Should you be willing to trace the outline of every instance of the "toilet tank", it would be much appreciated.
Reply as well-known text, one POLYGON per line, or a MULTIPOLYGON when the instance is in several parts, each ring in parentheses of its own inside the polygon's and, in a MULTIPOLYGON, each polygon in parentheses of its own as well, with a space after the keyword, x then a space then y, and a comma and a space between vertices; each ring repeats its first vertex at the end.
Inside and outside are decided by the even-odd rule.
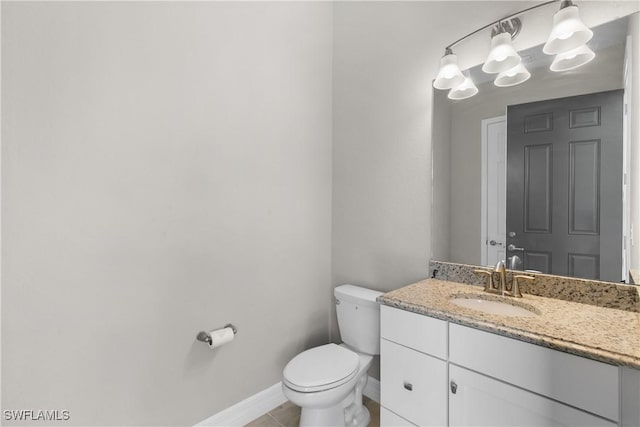
POLYGON ((336 287, 334 291, 336 302, 336 309, 339 329, 343 342, 355 350, 366 354, 377 355, 380 351, 380 307, 376 299, 382 292, 377 291, 357 286, 347 284, 336 287))

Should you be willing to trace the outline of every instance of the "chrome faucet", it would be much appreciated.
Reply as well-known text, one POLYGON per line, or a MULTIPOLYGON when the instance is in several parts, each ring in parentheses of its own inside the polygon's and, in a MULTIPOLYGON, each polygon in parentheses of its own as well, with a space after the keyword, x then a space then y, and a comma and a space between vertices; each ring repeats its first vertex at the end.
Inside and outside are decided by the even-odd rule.
POLYGON ((498 273, 499 278, 498 281, 498 291, 502 296, 507 289, 507 285, 506 268, 504 260, 499 260, 495 267, 494 272, 498 273))
POLYGON ((522 263, 522 261, 518 255, 514 255, 508 258, 508 268, 511 270, 516 270, 522 263))
POLYGON ((486 292, 519 298, 521 298, 522 294, 520 290, 520 281, 533 281, 535 277, 524 275, 514 275, 510 286, 507 279, 505 261, 500 259, 493 270, 478 269, 474 270, 475 274, 486 276, 484 291, 486 292), (498 277, 496 282, 494 275, 497 273, 498 277))
POLYGON ((479 269, 474 270, 474 274, 482 275, 486 276, 484 290, 486 292, 504 295, 506 288, 506 274, 505 261, 501 259, 496 265, 493 271, 489 270, 479 269), (494 276, 498 272, 498 277, 497 282, 494 276))

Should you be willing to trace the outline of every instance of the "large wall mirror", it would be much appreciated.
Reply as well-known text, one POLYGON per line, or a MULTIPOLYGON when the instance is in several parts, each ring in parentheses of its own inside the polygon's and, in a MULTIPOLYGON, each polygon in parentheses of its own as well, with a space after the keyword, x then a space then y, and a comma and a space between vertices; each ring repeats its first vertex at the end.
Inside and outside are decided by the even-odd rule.
POLYGON ((595 37, 587 44, 596 54, 595 60, 577 69, 559 73, 548 70, 552 57, 542 54, 542 45, 525 48, 519 52, 531 74, 530 80, 516 86, 499 88, 493 84, 493 75, 482 73, 480 64, 467 70, 480 91, 474 97, 459 101, 448 100, 446 91, 434 90, 433 129, 433 214, 432 257, 439 260, 479 265, 495 265, 497 260, 511 261, 512 268, 533 270, 545 273, 615 282, 628 282, 629 268, 638 268, 640 237, 639 209, 634 198, 640 188, 640 165, 632 159, 639 157, 638 124, 638 88, 631 85, 638 81, 639 21, 636 1, 635 8, 623 16, 614 16, 591 27, 595 37), (548 149, 555 141, 566 146, 565 154, 553 158, 548 149), (636 243, 631 234, 636 225, 636 243))

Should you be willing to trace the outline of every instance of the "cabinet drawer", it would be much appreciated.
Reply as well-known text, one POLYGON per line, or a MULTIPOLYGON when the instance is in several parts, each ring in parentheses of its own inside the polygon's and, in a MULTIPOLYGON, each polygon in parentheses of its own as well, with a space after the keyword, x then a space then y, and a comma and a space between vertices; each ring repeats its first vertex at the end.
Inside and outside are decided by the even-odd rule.
POLYGON ((487 375, 615 421, 619 419, 619 376, 617 367, 566 353, 455 324, 450 324, 449 351, 450 362, 480 372, 487 375))
POLYGON ((394 342, 417 350, 424 353, 429 354, 442 359, 446 359, 447 355, 447 322, 411 312, 382 305, 381 308, 381 337, 394 342))
POLYGON ((416 426, 403 418, 381 406, 380 409, 380 427, 413 427, 416 426))
POLYGON ((447 366, 446 362, 399 345, 386 340, 382 338, 381 343, 381 404, 396 414, 417 425, 423 426, 442 426, 447 424, 447 366))

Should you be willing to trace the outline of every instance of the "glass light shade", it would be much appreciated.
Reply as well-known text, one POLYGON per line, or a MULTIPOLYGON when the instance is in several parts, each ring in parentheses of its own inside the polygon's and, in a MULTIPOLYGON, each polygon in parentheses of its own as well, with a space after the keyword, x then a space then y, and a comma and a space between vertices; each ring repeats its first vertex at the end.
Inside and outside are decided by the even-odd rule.
POLYGON ((588 42, 592 38, 593 33, 580 19, 577 6, 569 6, 559 10, 553 17, 554 25, 547 41, 543 48, 545 54, 553 55, 562 53, 576 48, 588 42))
POLYGON ((448 94, 448 98, 454 100, 460 100, 472 97, 473 96, 478 93, 478 89, 470 78, 465 76, 464 80, 461 84, 456 87, 451 89, 448 94))
POLYGON ((586 64, 595 58, 595 54, 587 45, 583 45, 575 49, 556 55, 550 67, 551 70, 557 72, 565 71, 574 69, 586 64))
POLYGON ((530 78, 531 76, 530 72, 528 71, 522 63, 521 63, 513 68, 499 73, 494 82, 495 85, 499 87, 507 87, 516 85, 524 82, 530 78))
POLYGON ((465 79, 458 65, 456 54, 450 53, 442 57, 440 61, 440 68, 437 76, 433 84, 434 88, 439 89, 450 89, 461 84, 465 79))
POLYGON ((498 73, 505 71, 514 67, 521 62, 521 58, 513 46, 511 40, 511 36, 507 31, 494 36, 491 41, 491 48, 488 56, 482 68, 485 73, 498 73))

